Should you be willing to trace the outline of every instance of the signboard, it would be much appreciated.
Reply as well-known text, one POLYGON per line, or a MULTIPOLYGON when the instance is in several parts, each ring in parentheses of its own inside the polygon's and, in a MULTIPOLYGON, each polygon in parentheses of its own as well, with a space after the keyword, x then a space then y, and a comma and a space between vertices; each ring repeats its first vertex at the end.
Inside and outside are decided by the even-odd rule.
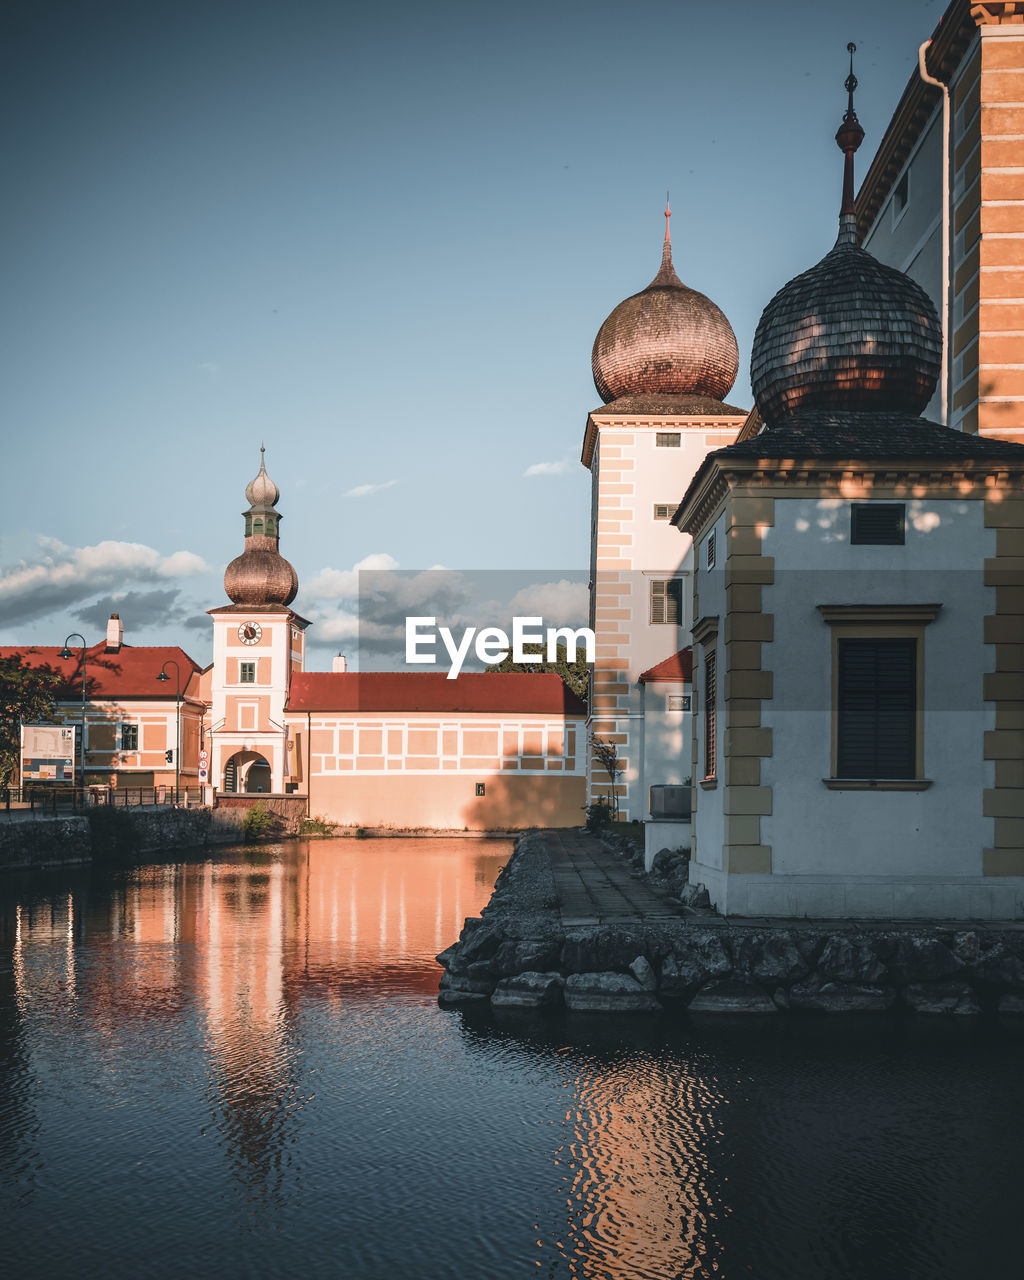
POLYGON ((75 727, 52 725, 21 725, 21 781, 74 782, 75 727))

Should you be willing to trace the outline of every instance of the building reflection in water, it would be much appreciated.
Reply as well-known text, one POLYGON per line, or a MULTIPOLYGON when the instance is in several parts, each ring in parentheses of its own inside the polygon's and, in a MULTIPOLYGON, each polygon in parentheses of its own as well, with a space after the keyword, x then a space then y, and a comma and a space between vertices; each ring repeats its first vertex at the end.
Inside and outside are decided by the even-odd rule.
POLYGON ((151 865, 125 875, 91 896, 86 875, 78 892, 18 898, 2 909, 0 940, 10 942, 13 1021, 6 1060, 20 1064, 16 1088, 28 1098, 25 1053, 15 1053, 25 1016, 87 1020, 94 1044, 125 1045, 127 1029, 145 1030, 147 1047, 172 1054, 186 1024, 199 1016, 213 1128, 253 1212, 279 1197, 300 1113, 313 1096, 301 1069, 300 1021, 306 1000, 337 1005, 402 997, 434 1002, 440 971, 432 957, 457 937, 466 914, 480 911, 511 848, 505 841, 458 840, 458 856, 473 869, 452 875, 452 847, 430 839, 396 842, 318 841, 191 864, 151 865), (90 961, 79 973, 75 944, 88 940, 90 961))

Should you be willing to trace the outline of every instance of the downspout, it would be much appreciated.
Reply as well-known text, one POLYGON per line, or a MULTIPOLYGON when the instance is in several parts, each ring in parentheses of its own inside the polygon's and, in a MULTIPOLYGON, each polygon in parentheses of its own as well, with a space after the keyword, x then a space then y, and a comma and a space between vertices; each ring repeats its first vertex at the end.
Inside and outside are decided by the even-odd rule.
POLYGON ((311 713, 307 709, 307 738, 306 742, 307 768, 306 780, 307 794, 307 818, 312 818, 311 795, 311 776, 310 772, 311 760, 311 748, 310 744, 311 722, 311 713))
POLYGON ((943 96, 942 139, 942 213, 941 218, 942 240, 942 291, 943 305, 942 328, 942 358, 940 388, 943 424, 949 425, 950 416, 949 393, 950 330, 952 319, 952 310, 950 296, 950 176, 949 172, 950 128, 950 97, 948 85, 930 75, 926 67, 926 52, 933 41, 929 40, 920 45, 918 63, 919 73, 923 82, 939 88, 943 96))

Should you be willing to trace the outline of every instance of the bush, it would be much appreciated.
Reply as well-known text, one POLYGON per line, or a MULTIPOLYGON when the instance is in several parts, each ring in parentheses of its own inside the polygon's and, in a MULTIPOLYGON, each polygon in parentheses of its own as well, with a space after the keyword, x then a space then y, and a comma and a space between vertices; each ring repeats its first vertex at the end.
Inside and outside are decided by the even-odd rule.
POLYGON ((303 819, 299 828, 299 835, 311 835, 315 834, 326 835, 333 835, 336 825, 321 815, 303 819))
POLYGON ((269 834, 274 824, 274 816, 268 809, 264 802, 257 802, 246 811, 243 821, 243 833, 247 839, 259 839, 269 834))
POLYGON ((613 810, 611 805, 605 798, 600 798, 586 808, 586 826, 589 831, 594 832, 604 831, 613 819, 613 810))

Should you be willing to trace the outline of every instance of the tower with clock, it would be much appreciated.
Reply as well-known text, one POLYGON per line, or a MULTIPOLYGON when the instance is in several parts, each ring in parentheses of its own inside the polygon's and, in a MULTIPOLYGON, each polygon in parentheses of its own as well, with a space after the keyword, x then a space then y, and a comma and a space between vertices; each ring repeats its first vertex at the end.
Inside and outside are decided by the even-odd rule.
POLYGON ((280 492, 266 472, 262 445, 260 471, 246 489, 244 552, 228 565, 224 580, 226 592, 232 603, 209 611, 214 623, 214 649, 211 691, 210 781, 222 792, 281 793, 294 788, 299 767, 285 723, 284 709, 293 672, 303 670, 307 622, 289 607, 298 590, 297 572, 279 552, 280 515, 276 508, 280 492))

